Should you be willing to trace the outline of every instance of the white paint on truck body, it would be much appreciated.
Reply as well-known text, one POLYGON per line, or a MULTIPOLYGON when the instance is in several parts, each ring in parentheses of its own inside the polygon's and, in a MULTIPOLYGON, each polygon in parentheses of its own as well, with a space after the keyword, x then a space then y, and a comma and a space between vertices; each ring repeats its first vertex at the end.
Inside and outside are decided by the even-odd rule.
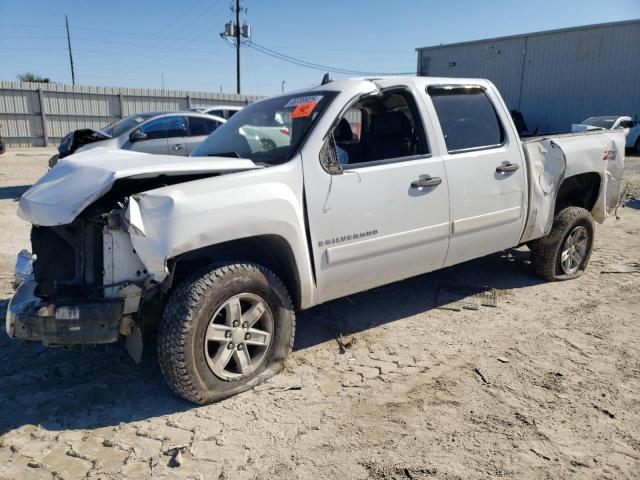
POLYGON ((279 236, 288 243, 293 253, 300 281, 301 299, 304 306, 311 306, 315 300, 315 291, 306 239, 303 207, 303 184, 301 158, 298 156, 284 164, 253 171, 203 179, 165 187, 130 197, 129 213, 134 206, 139 210, 141 223, 133 225, 138 229, 144 231, 144 235, 133 233, 131 237, 134 248, 154 279, 160 283, 168 275, 167 260, 197 249, 233 240, 264 235, 279 236))

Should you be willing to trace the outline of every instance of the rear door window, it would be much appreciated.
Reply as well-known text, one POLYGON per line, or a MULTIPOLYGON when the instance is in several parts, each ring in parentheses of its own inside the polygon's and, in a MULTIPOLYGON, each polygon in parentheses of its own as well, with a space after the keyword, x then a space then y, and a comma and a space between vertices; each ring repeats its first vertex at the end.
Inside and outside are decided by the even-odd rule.
POLYGON ((433 102, 444 136, 448 152, 453 153, 474 149, 481 149, 501 146, 505 140, 505 130, 495 110, 491 101, 484 90, 478 87, 436 87, 430 86, 427 91, 433 102))
POLYGON ((189 137, 198 136, 207 136, 215 130, 221 123, 216 120, 198 117, 189 117, 189 137))

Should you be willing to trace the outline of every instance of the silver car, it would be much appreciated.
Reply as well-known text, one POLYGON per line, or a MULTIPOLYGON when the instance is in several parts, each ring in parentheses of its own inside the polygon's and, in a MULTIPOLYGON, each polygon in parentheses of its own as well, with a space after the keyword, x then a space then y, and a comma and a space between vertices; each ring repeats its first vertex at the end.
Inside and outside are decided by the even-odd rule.
POLYGON ((50 167, 54 166, 58 160, 77 152, 99 147, 130 150, 147 153, 184 156, 190 155, 205 138, 222 124, 226 122, 224 118, 196 112, 156 112, 142 113, 129 116, 115 122, 101 130, 89 129, 81 129, 70 133, 63 139, 58 149, 58 154, 53 156, 49 162, 50 167))
POLYGON ((196 107, 189 109, 194 112, 205 113, 214 116, 221 117, 228 120, 230 118, 236 113, 244 108, 243 106, 233 105, 217 105, 213 106, 201 107, 196 107))

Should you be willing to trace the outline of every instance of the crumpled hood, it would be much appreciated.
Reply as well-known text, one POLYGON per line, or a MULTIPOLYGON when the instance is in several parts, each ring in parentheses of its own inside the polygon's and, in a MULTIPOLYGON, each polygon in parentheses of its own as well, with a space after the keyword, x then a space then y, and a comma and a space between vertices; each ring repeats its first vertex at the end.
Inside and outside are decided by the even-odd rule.
POLYGON ((35 225, 42 226, 64 225, 70 223, 89 205, 109 191, 118 179, 130 177, 148 178, 160 175, 175 175, 232 172, 261 168, 254 164, 251 160, 219 157, 185 157, 149 154, 120 150, 110 150, 98 147, 87 151, 77 153, 61 161, 32 186, 20 199, 18 213, 20 217, 35 225))

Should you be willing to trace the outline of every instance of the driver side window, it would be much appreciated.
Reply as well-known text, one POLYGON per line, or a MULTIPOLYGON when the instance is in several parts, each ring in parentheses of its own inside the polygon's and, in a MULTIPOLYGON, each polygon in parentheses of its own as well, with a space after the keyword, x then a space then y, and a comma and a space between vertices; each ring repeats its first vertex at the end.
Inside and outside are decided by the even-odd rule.
POLYGON ((362 167, 383 162, 411 160, 410 158, 430 154, 420 117, 412 95, 404 90, 391 90, 380 96, 369 96, 357 102, 347 111, 334 128, 333 135, 338 162, 343 166, 362 167))
POLYGON ((482 149, 500 146, 505 142, 505 130, 489 98, 483 89, 477 87, 473 88, 455 87, 429 87, 428 92, 434 105, 444 136, 448 152, 455 153, 472 149, 482 149))

